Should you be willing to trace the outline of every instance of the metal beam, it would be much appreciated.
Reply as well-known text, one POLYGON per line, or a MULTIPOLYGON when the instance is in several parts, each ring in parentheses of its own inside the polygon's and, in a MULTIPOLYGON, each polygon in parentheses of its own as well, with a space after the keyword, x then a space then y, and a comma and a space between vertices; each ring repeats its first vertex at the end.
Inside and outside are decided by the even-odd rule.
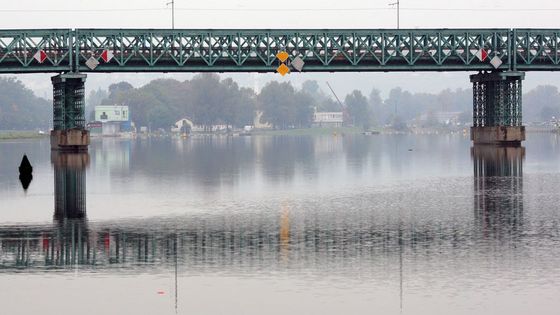
POLYGON ((374 71, 536 71, 560 71, 560 29, 342 29, 308 29, 268 30, 235 29, 229 30, 147 29, 46 29, 42 30, 0 30, 0 73, 67 72, 274 72, 278 65, 275 54, 283 50, 288 52, 291 60, 300 56, 305 62, 303 72, 374 71), (481 62, 474 54, 484 48, 489 54, 489 58, 481 62), (106 49, 115 55, 109 62, 102 61, 101 54, 106 49), (503 63, 496 70, 488 61, 497 55, 503 63), (41 49, 46 55, 46 59, 41 62, 32 57, 41 49), (100 63, 93 70, 85 64, 91 57, 100 63))

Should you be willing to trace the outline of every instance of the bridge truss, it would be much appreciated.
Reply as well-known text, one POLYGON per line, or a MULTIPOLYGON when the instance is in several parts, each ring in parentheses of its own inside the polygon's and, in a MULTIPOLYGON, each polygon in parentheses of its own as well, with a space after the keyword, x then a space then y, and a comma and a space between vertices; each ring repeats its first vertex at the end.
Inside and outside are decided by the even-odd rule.
POLYGON ((502 64, 496 70, 507 71, 560 70, 560 30, 530 29, 426 29, 404 30, 199 30, 134 29, 46 29, 42 30, 0 30, 0 73, 71 72, 275 72, 279 63, 275 55, 282 50, 288 52, 290 61, 299 56, 305 63, 302 72, 375 71, 492 71, 496 69, 489 61, 497 56, 502 64), (489 57, 482 61, 475 55, 483 48, 489 57), (103 52, 109 52, 113 57, 106 62, 102 57, 103 52), (44 60, 33 57, 40 52, 44 53, 44 60), (95 61, 88 65, 88 60, 95 61))

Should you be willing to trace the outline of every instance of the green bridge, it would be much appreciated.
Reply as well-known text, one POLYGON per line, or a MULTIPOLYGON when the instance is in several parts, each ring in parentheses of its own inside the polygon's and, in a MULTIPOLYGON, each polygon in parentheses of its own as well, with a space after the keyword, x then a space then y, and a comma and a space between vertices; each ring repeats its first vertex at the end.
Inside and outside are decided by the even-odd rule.
POLYGON ((0 73, 61 73, 52 79, 54 87, 54 130, 51 136, 54 149, 86 149, 90 138, 84 127, 84 85, 87 73, 128 72, 276 72, 280 65, 291 72, 392 71, 470 71, 479 73, 471 76, 473 84, 473 121, 472 138, 475 143, 521 144, 525 137, 521 113, 521 84, 525 71, 560 71, 560 29, 412 29, 408 30, 374 29, 313 29, 261 30, 239 29, 222 30, 118 29, 44 29, 40 30, 0 30, 0 73), (277 56, 281 51, 286 53, 285 60, 277 56))
POLYGON ((497 70, 510 71, 560 70, 560 30, 524 29, 456 29, 378 30, 224 30, 112 29, 47 29, 43 30, 0 30, 0 73, 61 72, 275 72, 278 65, 276 54, 280 51, 287 51, 291 60, 299 56, 305 63, 301 71, 321 71, 325 72, 348 71, 492 71, 497 69, 488 62, 497 56, 501 62, 497 70), (488 56, 484 62, 475 56, 480 49, 485 49, 488 56), (101 57, 105 50, 114 56, 107 62, 101 57), (33 58, 38 51, 44 52, 44 60, 33 58), (90 58, 98 63, 90 68, 86 63, 90 58))

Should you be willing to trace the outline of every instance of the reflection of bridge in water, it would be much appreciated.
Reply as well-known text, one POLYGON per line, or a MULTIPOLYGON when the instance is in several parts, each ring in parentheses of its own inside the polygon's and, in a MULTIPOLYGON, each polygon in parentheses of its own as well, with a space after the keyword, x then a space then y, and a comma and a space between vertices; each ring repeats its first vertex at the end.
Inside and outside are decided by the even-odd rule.
POLYGON ((485 233, 498 235, 505 234, 516 234, 523 221, 523 161, 525 157, 525 147, 517 147, 473 146, 472 150, 474 174, 474 205, 476 221, 481 224, 481 228, 485 233))
POLYGON ((244 267, 273 269, 287 266, 301 268, 330 268, 353 261, 368 261, 401 255, 403 249, 426 255, 441 247, 466 250, 475 242, 496 238, 519 237, 523 219, 523 199, 522 166, 525 148, 474 147, 472 151, 474 174, 474 222, 438 222, 437 218, 420 222, 383 222, 366 211, 357 213, 331 212, 292 212, 289 203, 284 204, 277 215, 260 216, 256 215, 191 217, 120 222, 87 222, 86 212, 85 170, 89 162, 88 153, 66 154, 58 153, 51 155, 55 171, 55 222, 50 226, 0 227, 0 267, 4 269, 30 269, 34 270, 75 267, 102 269, 126 268, 132 270, 144 267, 170 267, 177 262, 190 268, 244 267))

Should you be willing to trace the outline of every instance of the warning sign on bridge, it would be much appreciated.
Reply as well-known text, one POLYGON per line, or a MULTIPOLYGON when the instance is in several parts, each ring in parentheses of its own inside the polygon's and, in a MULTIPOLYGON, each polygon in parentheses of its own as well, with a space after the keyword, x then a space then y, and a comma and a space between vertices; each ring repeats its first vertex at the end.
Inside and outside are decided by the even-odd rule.
POLYGON ((104 50, 101 55, 101 57, 105 63, 109 62, 114 56, 113 52, 108 50, 104 50))
POLYGON ((34 54, 33 58, 37 60, 39 63, 43 63, 44 61, 47 57, 47 55, 44 50, 39 50, 34 54))
POLYGON ((476 56, 481 62, 487 59, 488 57, 488 53, 485 49, 481 48, 476 54, 476 56))

